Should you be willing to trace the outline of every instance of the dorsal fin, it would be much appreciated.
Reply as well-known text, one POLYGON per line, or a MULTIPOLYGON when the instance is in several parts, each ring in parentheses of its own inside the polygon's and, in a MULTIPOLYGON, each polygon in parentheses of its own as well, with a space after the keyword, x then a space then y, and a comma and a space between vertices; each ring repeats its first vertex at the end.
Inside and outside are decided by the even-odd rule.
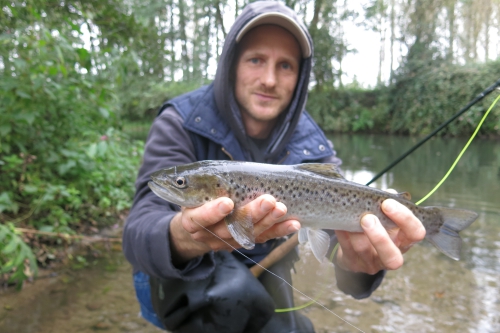
POLYGON ((397 194, 399 195, 397 196, 399 196, 405 199, 410 201, 411 199, 411 194, 408 192, 401 192, 397 194))
POLYGON ((341 174, 339 170, 335 164, 325 163, 307 163, 305 164, 301 164, 297 165, 297 168, 318 174, 324 176, 328 177, 341 179, 345 179, 341 174))

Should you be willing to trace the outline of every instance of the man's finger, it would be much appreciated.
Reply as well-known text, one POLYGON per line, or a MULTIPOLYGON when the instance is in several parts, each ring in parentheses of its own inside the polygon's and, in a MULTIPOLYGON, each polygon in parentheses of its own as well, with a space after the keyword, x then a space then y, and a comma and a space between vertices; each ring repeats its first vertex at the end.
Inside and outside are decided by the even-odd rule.
POLYGON ((376 216, 371 214, 366 214, 361 220, 361 225, 366 235, 377 252, 381 262, 385 268, 392 270, 397 269, 403 265, 403 258, 401 252, 391 239, 389 235, 376 216))
MULTIPOLYGON (((267 210, 267 212, 265 215, 261 215, 266 211, 261 208, 259 215, 254 219, 254 234, 257 236, 269 229, 273 227, 287 212, 287 208, 284 204, 280 202, 276 202, 274 198, 270 197, 274 199, 274 206, 271 210, 267 210)), ((277 230, 278 233, 281 232, 277 230)), ((279 235, 275 237, 280 237, 279 235)))
POLYGON ((256 242, 264 242, 270 239, 272 239, 285 236, 297 231, 300 229, 300 222, 293 220, 289 220, 283 222, 277 223, 272 226, 256 237, 256 242))
POLYGON ((209 227, 220 221, 233 210, 234 204, 232 200, 226 197, 222 197, 195 208, 183 210, 182 224, 186 231, 193 233, 209 227))
POLYGON ((424 227, 418 218, 405 206, 395 200, 391 199, 388 199, 383 202, 381 207, 383 211, 391 220, 397 224, 400 229, 400 240, 404 243, 409 243, 401 245, 406 246, 418 242, 424 239, 426 232, 424 227))

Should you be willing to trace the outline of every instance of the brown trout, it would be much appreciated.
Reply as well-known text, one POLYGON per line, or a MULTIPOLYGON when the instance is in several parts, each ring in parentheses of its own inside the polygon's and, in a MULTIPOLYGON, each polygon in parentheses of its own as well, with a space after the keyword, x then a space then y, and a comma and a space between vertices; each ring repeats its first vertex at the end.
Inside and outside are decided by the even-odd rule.
POLYGON ((363 232, 359 221, 363 215, 369 213, 376 215, 387 230, 397 226, 381 211, 381 203, 390 197, 408 207, 423 224, 426 230, 426 239, 448 256, 456 260, 460 259, 461 245, 462 241, 458 233, 475 221, 478 215, 475 211, 444 207, 420 207, 411 202, 408 193, 393 194, 346 180, 340 173, 335 165, 315 163, 292 165, 273 165, 247 162, 225 161, 202 161, 193 163, 164 169, 154 172, 148 185, 155 194, 169 202, 185 207, 196 207, 219 197, 228 197, 234 201, 234 210, 225 219, 228 229, 235 240, 245 249, 252 249, 255 244, 252 221, 249 215, 245 213, 243 206, 263 194, 269 194, 287 206, 287 213, 281 220, 296 219, 303 225, 298 235, 301 242, 309 241, 315 257, 321 261, 328 249, 329 237, 322 229, 344 230, 354 232, 363 232))

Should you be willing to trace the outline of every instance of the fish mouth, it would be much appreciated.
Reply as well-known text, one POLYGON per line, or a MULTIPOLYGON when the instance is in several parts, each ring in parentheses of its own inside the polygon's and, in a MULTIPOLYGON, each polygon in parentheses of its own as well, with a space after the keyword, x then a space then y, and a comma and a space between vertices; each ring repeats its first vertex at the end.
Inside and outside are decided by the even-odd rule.
POLYGON ((169 202, 182 206, 182 205, 185 201, 182 197, 176 193, 178 190, 174 188, 170 188, 168 189, 163 186, 159 184, 153 179, 153 180, 148 182, 148 185, 151 190, 158 196, 163 199, 169 202))

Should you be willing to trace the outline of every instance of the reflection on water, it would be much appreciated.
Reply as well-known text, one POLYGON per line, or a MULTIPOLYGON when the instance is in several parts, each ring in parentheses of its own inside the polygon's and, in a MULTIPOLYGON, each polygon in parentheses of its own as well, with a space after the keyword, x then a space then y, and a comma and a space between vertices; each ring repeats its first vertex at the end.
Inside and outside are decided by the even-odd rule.
MULTIPOLYGON (((305 250, 303 258, 297 267, 299 274, 295 277, 297 287, 312 297, 318 297, 321 302, 354 325, 367 332, 500 332, 500 143, 495 141, 476 140, 471 145, 448 179, 435 194, 422 204, 426 206, 434 205, 472 209, 480 214, 478 220, 470 227, 461 233, 464 242, 461 261, 454 261, 443 255, 426 241, 415 247, 405 255, 405 264, 400 270, 388 273, 381 287, 368 299, 358 301, 344 295, 334 287, 333 269, 318 266, 305 250), (310 271, 317 272, 312 280, 310 271)), ((444 176, 466 143, 466 139, 434 139, 424 145, 372 185, 378 188, 390 188, 411 193, 415 202, 427 194, 444 176)), ((343 161, 342 167, 347 179, 365 184, 378 172, 417 142, 416 139, 401 137, 345 135, 331 137, 339 156, 343 161)), ((356 330, 319 307, 310 307, 304 311, 312 318, 319 332, 355 332, 356 330)))

